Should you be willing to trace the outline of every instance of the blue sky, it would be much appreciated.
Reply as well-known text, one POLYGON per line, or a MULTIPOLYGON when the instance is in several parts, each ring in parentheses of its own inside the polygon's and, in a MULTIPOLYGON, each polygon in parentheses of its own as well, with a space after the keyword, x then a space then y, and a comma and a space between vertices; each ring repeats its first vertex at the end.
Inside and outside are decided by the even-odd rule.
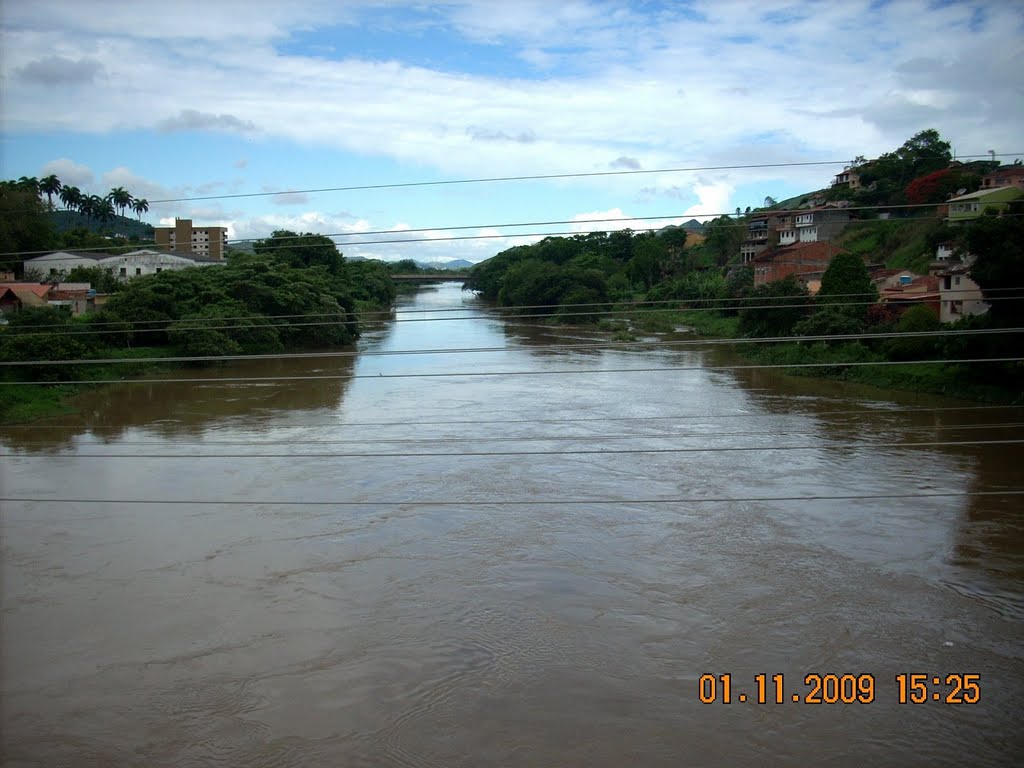
MULTIPOLYGON (((119 185, 148 200, 485 177, 839 160, 887 152, 921 129, 936 127, 960 155, 1024 151, 1023 2, 988 2, 827 2, 589 2, 585 0, 411 3, 311 0, 180 1, 39 0, 1 5, 4 103, 0 141, 3 178, 54 174, 97 194, 119 185)), ((639 174, 608 177, 199 200, 154 204, 147 218, 154 224, 181 215, 203 225, 225 224, 234 238, 265 236, 276 228, 335 233, 619 217, 672 216, 674 222, 735 209, 825 186, 842 165, 639 174)), ((511 235, 540 229, 473 228, 463 234, 508 234, 497 240, 341 246, 346 254, 381 258, 482 259, 527 239, 511 235)), ((651 226, 636 219, 599 228, 651 226)), ((583 223, 549 228, 556 231, 584 231, 583 223)))

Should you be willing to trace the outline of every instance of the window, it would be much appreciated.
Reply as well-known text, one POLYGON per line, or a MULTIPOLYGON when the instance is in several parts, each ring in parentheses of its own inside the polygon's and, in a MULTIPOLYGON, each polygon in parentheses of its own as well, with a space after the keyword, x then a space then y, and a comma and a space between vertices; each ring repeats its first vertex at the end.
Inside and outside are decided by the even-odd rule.
POLYGON ((141 267, 137 267, 135 271, 135 273, 137 276, 142 274, 142 269, 141 267))
POLYGON ((959 276, 958 275, 955 279, 955 283, 958 287, 961 283, 961 277, 959 276))
POLYGON ((162 270, 162 268, 160 267, 156 267, 155 271, 156 273, 160 273, 162 270))
POLYGON ((127 271, 126 267, 121 267, 119 271, 120 276, 124 277, 127 275, 127 271))
POLYGON ((50 268, 49 273, 51 275, 56 275, 57 273, 57 269, 55 268, 50 268))

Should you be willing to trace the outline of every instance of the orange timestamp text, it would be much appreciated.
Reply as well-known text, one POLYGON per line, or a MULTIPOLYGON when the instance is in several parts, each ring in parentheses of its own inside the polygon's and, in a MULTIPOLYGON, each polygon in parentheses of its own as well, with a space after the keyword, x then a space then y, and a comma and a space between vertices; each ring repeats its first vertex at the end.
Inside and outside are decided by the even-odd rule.
MULTIPOLYGON (((811 673, 804 675, 801 685, 787 687, 787 680, 782 673, 753 675, 752 680, 739 681, 730 673, 718 674, 707 673, 700 676, 698 686, 699 701, 706 704, 723 703, 783 704, 788 702, 810 704, 863 704, 875 702, 878 688, 875 674, 851 674, 811 673)), ((957 673, 941 675, 922 673, 901 673, 894 676, 894 700, 900 704, 920 704, 928 702, 951 704, 975 704, 981 700, 981 674, 957 673)))

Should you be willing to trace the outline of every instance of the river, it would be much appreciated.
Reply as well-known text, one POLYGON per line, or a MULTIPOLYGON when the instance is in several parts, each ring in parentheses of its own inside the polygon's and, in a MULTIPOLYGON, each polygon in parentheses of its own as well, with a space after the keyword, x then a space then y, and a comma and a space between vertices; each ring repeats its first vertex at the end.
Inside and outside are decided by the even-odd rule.
POLYGON ((730 353, 708 344, 607 349, 566 347, 603 339, 595 333, 510 322, 482 308, 455 284, 443 284, 402 300, 395 318, 363 334, 359 355, 237 362, 216 370, 177 370, 162 383, 112 385, 81 397, 81 415, 1 431, 0 493, 2 504, 2 732, 6 766, 515 766, 950 765, 1005 766, 1021 760, 1024 660, 1024 501, 997 492, 1023 489, 1022 410, 783 376, 772 370, 739 369, 730 353), (837 702, 835 680, 816 704, 806 675, 837 675, 839 686, 863 684, 865 701, 837 702), (900 674, 925 674, 924 702, 899 704, 900 674), (766 703, 756 703, 758 674, 767 675, 766 703), (501 350, 427 354, 389 353, 484 348, 501 350), (783 704, 775 703, 775 674, 783 674, 783 704), (724 675, 731 675, 731 703, 723 703, 724 675))

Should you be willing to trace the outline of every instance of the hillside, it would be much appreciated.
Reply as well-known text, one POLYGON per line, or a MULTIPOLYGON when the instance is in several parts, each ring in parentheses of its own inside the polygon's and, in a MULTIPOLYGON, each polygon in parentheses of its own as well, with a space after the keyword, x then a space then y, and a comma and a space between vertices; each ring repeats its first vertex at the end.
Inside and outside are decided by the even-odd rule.
POLYGON ((152 225, 133 218, 117 215, 107 221, 101 221, 86 216, 76 211, 64 210, 60 210, 45 213, 47 217, 59 234, 77 229, 83 229, 93 232, 129 238, 135 237, 141 240, 152 240, 154 231, 152 225))
POLYGON ((930 263, 935 257, 935 242, 946 228, 943 220, 938 217, 917 219, 866 220, 852 222, 836 239, 836 244, 859 255, 868 257, 872 263, 884 263, 888 268, 908 269, 921 274, 927 273, 930 263))

